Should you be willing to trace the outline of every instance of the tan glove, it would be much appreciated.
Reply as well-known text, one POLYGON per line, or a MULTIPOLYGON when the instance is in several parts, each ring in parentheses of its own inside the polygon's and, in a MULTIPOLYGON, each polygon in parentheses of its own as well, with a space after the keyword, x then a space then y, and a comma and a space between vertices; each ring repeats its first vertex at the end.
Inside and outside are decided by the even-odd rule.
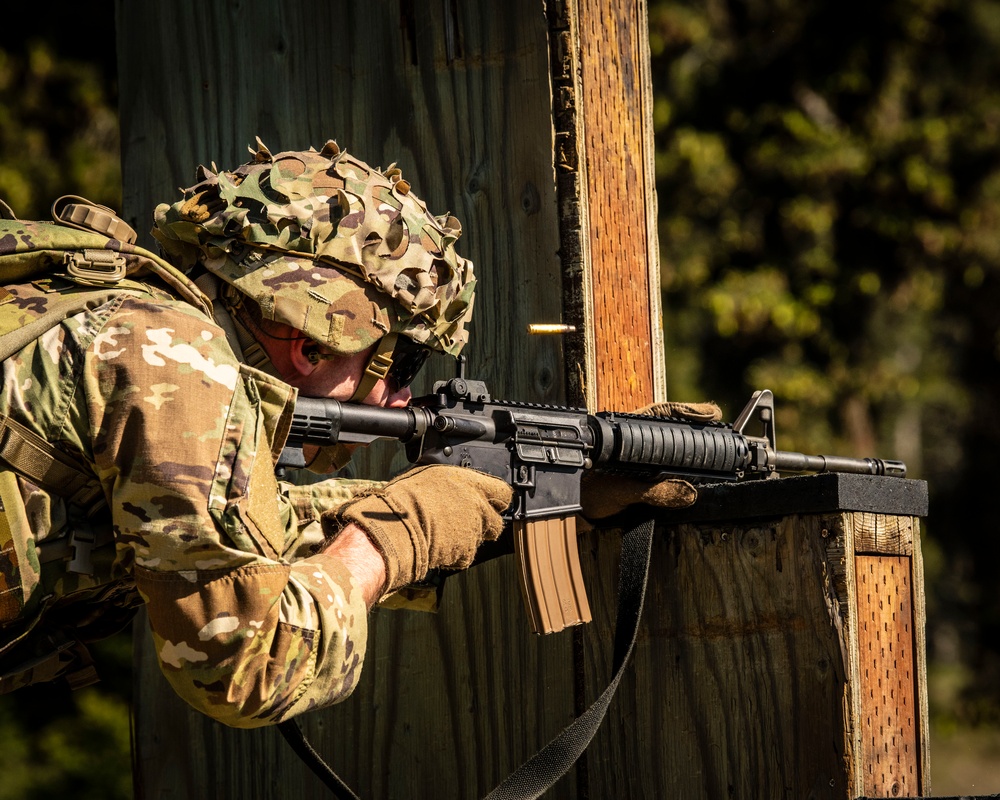
POLYGON ((649 405, 634 412, 634 414, 662 417, 671 417, 685 419, 694 422, 713 422, 721 420, 722 414, 720 407, 714 402, 691 403, 673 402, 663 402, 649 405))
MULTIPOLYGON (((697 499, 697 491, 691 483, 682 479, 665 479, 655 483, 625 476, 606 473, 587 473, 582 481, 581 494, 582 515, 588 522, 610 518, 620 513, 630 506, 640 504, 662 509, 683 508, 692 505, 697 499)), ((648 406, 632 413, 652 416, 682 418, 693 422, 709 422, 721 420, 722 412, 718 405, 712 402, 694 403, 663 402, 648 406)))
POLYGON ((503 481, 472 469, 446 465, 429 465, 408 471, 373 492, 358 497, 322 517, 323 529, 329 536, 352 522, 363 529, 382 555, 386 565, 387 581, 383 593, 388 594, 425 577, 430 569, 464 569, 470 566, 480 545, 499 536, 505 526, 500 514, 511 504, 513 490, 503 481))

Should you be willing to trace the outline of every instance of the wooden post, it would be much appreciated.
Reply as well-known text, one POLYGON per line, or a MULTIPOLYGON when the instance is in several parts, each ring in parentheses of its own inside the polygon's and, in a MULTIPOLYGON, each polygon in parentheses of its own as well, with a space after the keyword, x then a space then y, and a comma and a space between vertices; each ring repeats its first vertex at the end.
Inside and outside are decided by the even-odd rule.
POLYGON ((580 334, 570 340, 567 354, 568 384, 573 400, 593 409, 634 409, 666 398, 660 306, 659 267, 653 164, 652 109, 646 0, 546 0, 550 29, 556 173, 560 208, 559 219, 567 320, 578 327, 580 334))

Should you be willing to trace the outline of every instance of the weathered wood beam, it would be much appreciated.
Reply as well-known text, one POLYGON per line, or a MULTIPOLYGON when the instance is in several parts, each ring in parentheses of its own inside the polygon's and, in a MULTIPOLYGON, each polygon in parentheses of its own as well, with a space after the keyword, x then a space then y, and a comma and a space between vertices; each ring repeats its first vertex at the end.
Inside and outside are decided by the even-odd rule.
POLYGON ((566 320, 577 327, 580 334, 568 340, 567 376, 571 397, 592 409, 635 409, 666 396, 660 304, 659 260, 653 163, 652 102, 646 5, 645 0, 546 0, 551 36, 551 54, 561 254, 564 268, 566 320))

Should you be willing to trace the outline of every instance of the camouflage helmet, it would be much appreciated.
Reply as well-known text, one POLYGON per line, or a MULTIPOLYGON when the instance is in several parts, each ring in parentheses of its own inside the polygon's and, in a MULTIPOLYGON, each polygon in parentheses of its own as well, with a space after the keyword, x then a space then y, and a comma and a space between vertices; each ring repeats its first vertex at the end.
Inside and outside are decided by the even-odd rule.
POLYGON ((472 263, 458 255, 454 246, 462 231, 459 221, 450 215, 432 216, 394 164, 383 172, 356 159, 329 140, 321 150, 270 153, 258 137, 252 161, 230 172, 198 167, 197 184, 184 190, 181 201, 156 206, 154 235, 167 258, 186 271, 198 263, 256 302, 265 318, 288 324, 338 354, 349 355, 364 351, 389 334, 402 335, 438 351, 457 356, 468 339, 466 327, 472 312, 475 283, 472 263))

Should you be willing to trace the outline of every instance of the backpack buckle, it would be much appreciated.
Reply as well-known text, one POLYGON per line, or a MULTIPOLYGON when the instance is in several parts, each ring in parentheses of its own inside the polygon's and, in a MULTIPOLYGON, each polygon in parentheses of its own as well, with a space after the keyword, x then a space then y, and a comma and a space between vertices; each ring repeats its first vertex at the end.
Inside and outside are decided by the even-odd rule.
POLYGON ((84 575, 94 575, 94 570, 91 554, 96 545, 96 537, 94 531, 87 525, 82 522, 76 522, 70 533, 69 544, 73 551, 73 556, 67 567, 68 572, 84 575))
POLYGON ((63 263, 69 277, 85 281, 112 284, 118 283, 126 277, 127 259, 115 251, 100 249, 85 249, 81 251, 64 253, 63 263))

